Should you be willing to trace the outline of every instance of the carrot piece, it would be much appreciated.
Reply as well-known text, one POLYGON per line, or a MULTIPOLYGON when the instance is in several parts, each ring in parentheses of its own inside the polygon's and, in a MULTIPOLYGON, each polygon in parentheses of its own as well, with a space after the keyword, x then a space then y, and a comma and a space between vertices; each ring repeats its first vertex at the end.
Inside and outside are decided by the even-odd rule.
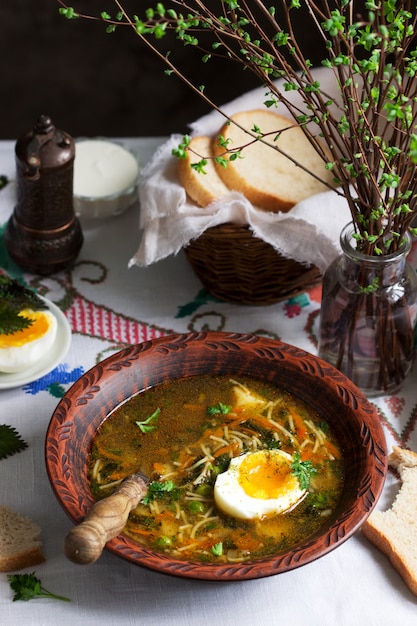
POLYGON ((297 438, 302 439, 306 438, 308 435, 308 431, 305 424, 304 419, 294 410, 293 409, 289 409, 289 411, 293 420, 294 424, 296 430, 297 438))
POLYGON ((108 479, 112 481, 121 480, 131 473, 133 473, 134 470, 130 471, 116 471, 108 475, 108 479))
POLYGON ((118 462, 122 465, 123 457, 123 455, 120 455, 112 452, 108 450, 101 444, 100 439, 101 438, 96 438, 95 445, 97 451, 99 456, 114 460, 118 462))
POLYGON ((129 524, 128 531, 130 533, 131 533, 139 535, 148 536, 152 534, 152 531, 144 529, 138 528, 132 525, 131 527, 129 524))
POLYGON ((235 418, 231 421, 227 423, 228 428, 232 428, 232 429, 239 425, 243 422, 247 420, 248 418, 246 415, 242 415, 237 418, 235 418))
POLYGON ((259 426, 265 429, 272 430, 279 430, 270 420, 266 418, 259 415, 254 414, 247 417, 248 421, 252 421, 253 422, 259 426))
POLYGON ((229 452, 231 456, 235 455, 233 453, 238 451, 239 449, 239 444, 236 442, 231 442, 233 443, 227 445, 220 448, 214 452, 213 453, 214 458, 216 458, 224 454, 228 454, 229 452))
POLYGON ((247 532, 241 529, 238 529, 231 532, 231 539, 236 546, 240 550, 247 551, 251 552, 257 548, 260 543, 247 532))
POLYGON ((155 521, 159 523, 160 522, 164 520, 166 521, 169 520, 174 520, 175 518, 175 516, 171 511, 165 510, 155 516, 155 521))
POLYGON ((331 442, 327 439, 326 439, 324 443, 324 445, 330 454, 333 455, 335 459, 340 459, 341 457, 341 453, 339 449, 331 442))

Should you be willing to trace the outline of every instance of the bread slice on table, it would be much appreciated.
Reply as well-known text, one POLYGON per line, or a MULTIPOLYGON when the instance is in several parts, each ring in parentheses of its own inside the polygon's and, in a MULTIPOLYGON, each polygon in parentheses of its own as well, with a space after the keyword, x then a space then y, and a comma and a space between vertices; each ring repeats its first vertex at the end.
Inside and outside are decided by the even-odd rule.
POLYGON ((194 152, 187 151, 187 157, 179 159, 177 164, 179 180, 192 200, 201 207, 205 207, 215 200, 224 196, 230 191, 218 174, 214 164, 213 159, 208 158, 207 163, 204 167, 205 173, 197 172, 190 164, 198 162, 203 158, 213 157, 212 150, 212 140, 207 136, 197 136, 191 139, 189 146, 194 152))
POLYGON ((384 511, 374 510, 361 527, 363 534, 380 550, 389 558, 393 566, 399 573, 413 594, 417 595, 417 453, 395 446, 389 457, 389 464, 398 470, 402 484, 398 493, 390 509, 384 511))
POLYGON ((45 561, 42 551, 42 546, 40 537, 41 533, 40 527, 29 518, 21 515, 17 512, 10 508, 5 506, 0 506, 0 572, 7 572, 35 566, 45 561))
MULTIPOLYGON (((329 189, 328 185, 334 186, 333 176, 325 167, 325 163, 306 137, 301 129, 295 122, 267 109, 260 109, 235 113, 230 119, 249 131, 256 125, 262 133, 271 133, 266 140, 272 145, 277 145, 287 155, 291 156, 305 167, 307 171, 296 165, 286 156, 259 141, 246 145, 251 141, 251 136, 234 123, 226 123, 219 132, 228 142, 228 148, 232 149, 247 145, 242 151, 241 157, 229 162, 226 167, 216 164, 218 174, 229 188, 241 191, 253 205, 263 210, 275 212, 286 212, 299 202, 311 196, 329 189), (309 173, 319 176, 326 184, 319 181, 309 173), (283 131, 275 142, 279 131, 283 131)), ((225 149, 214 139, 213 151, 216 156, 224 155, 225 149)))

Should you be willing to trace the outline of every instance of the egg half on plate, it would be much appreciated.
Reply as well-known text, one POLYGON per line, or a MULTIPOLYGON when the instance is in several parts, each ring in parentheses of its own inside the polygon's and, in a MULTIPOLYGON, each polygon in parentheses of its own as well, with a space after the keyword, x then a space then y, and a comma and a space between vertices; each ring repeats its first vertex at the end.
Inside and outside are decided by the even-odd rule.
POLYGON ((24 309, 18 314, 31 320, 31 324, 25 328, 9 334, 0 334, 0 372, 5 373, 15 373, 20 372, 30 367, 40 360, 52 346, 55 340, 57 332, 57 322, 56 318, 50 311, 44 310, 38 310, 24 309))
POLYGON ((260 450, 244 454, 231 460, 228 470, 218 475, 214 488, 214 496, 217 507, 227 514, 238 519, 259 519, 270 515, 283 513, 291 509, 302 500, 306 493, 306 489, 301 489, 298 479, 293 473, 291 466, 293 460, 290 454, 277 449, 271 450, 260 450))

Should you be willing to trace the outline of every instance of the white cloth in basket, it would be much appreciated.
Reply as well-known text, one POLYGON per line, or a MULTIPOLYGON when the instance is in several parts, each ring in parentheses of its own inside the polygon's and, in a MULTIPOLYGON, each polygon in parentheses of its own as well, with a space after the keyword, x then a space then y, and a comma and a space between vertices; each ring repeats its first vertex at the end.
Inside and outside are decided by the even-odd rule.
MULTIPOLYGON (((324 192, 304 200, 291 209, 289 213, 271 213, 258 210, 240 193, 233 192, 203 209, 190 201, 176 174, 177 160, 172 154, 172 149, 180 144, 182 136, 173 134, 157 151, 142 172, 139 186, 141 239, 138 250, 128 265, 145 266, 177 253, 192 240, 197 238, 208 228, 225 223, 248 224, 255 236, 270 244, 282 255, 307 265, 314 264, 322 273, 340 251, 339 236, 344 225, 350 221, 350 212, 345 198, 335 191, 324 192)), ((265 94, 265 88, 256 88, 221 108, 227 114, 262 107, 265 94)), ((224 120, 220 113, 214 111, 190 125, 192 135, 216 135, 224 120)), ((335 84, 327 70, 317 69, 314 74, 329 94, 335 91, 335 84)), ((289 115, 282 104, 277 113, 289 115)), ((295 91, 293 97, 298 97, 295 91)))

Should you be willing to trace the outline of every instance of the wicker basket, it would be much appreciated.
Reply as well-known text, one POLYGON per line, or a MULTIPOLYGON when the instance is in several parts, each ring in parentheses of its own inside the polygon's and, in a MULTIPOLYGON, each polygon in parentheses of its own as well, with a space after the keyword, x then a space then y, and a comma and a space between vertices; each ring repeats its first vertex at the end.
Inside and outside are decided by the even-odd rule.
POLYGON ((307 266, 282 256, 269 244, 254 236, 249 227, 227 223, 208 229, 197 239, 191 242, 185 249, 186 255, 195 272, 209 293, 222 300, 233 303, 257 305, 268 305, 293 296, 320 282, 321 274, 315 266, 307 266))

